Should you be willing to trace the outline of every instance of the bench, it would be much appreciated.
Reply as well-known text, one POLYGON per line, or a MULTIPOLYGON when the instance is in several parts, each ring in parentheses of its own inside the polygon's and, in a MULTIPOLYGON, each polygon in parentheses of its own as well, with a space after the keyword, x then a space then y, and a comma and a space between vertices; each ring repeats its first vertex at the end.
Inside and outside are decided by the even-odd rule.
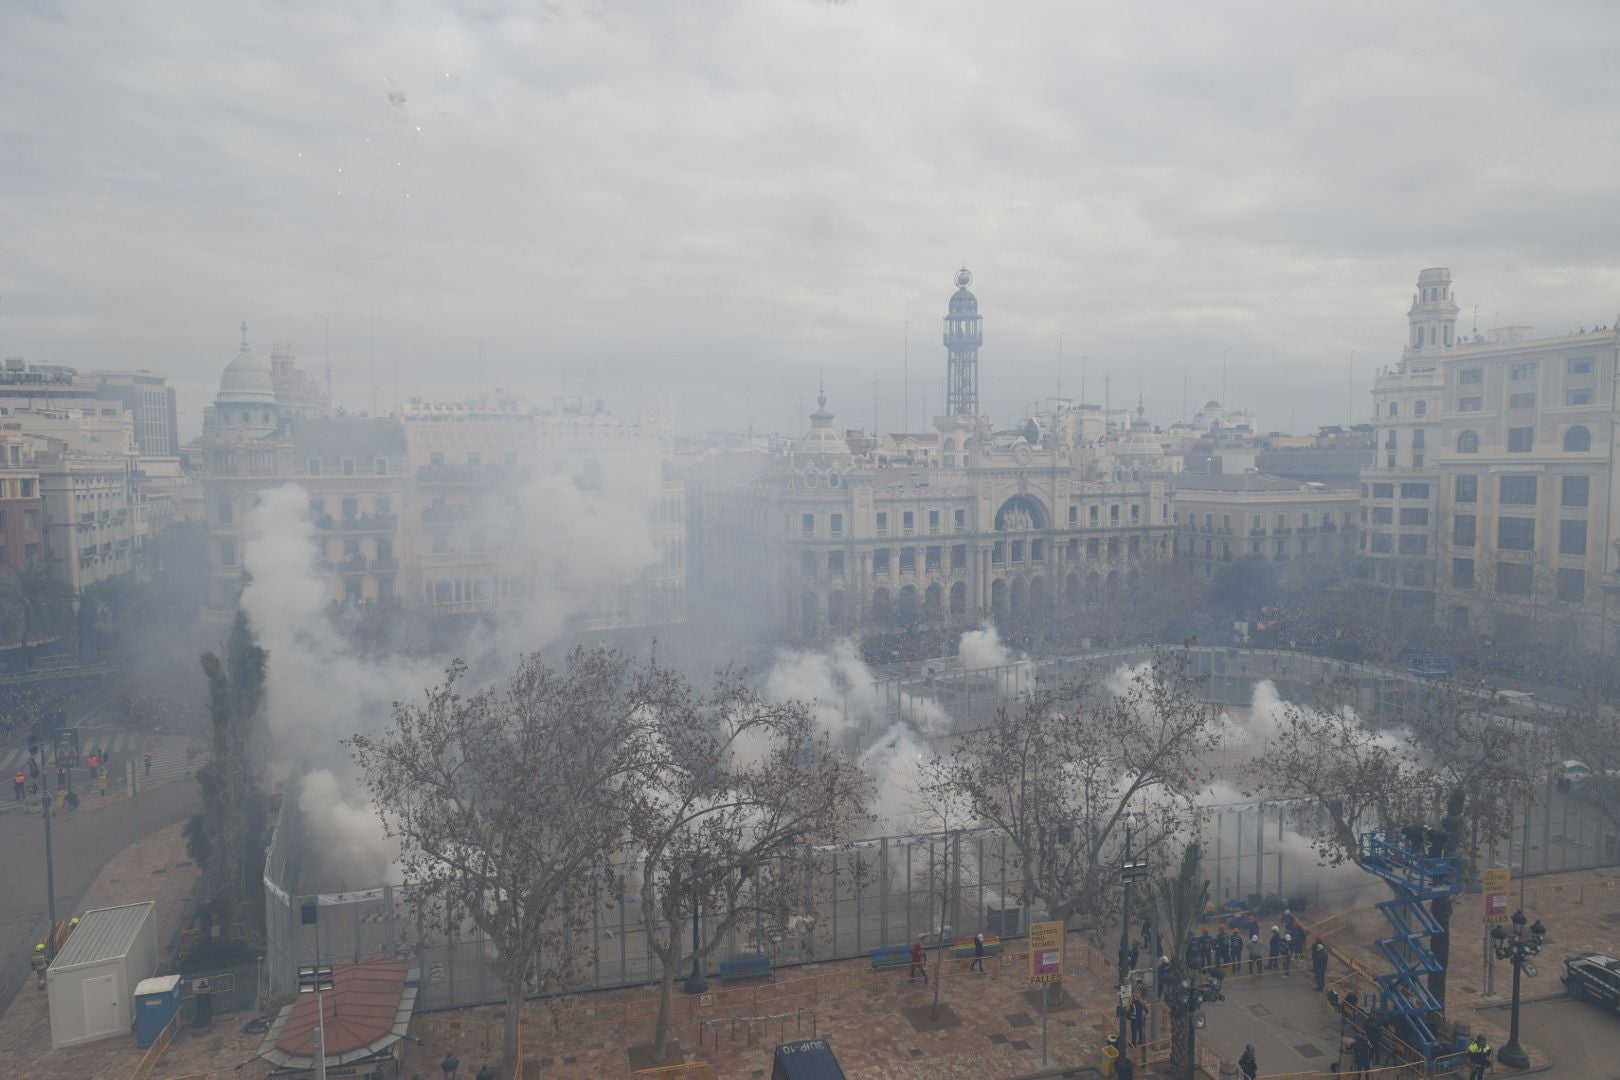
POLYGON ((771 963, 769 957, 763 954, 755 954, 724 961, 719 966, 719 976, 722 982, 738 982, 751 980, 772 978, 771 963))
MULTIPOLYGON (((972 959, 975 954, 975 940, 971 937, 956 940, 951 946, 950 953, 953 959, 972 959)), ((987 958, 999 956, 1002 950, 1002 941, 999 935, 992 935, 986 934, 984 938, 984 956, 987 958)))
POLYGON ((909 967, 911 960, 911 949, 909 945, 895 945, 878 947, 870 951, 869 957, 872 970, 879 971, 894 968, 909 967))

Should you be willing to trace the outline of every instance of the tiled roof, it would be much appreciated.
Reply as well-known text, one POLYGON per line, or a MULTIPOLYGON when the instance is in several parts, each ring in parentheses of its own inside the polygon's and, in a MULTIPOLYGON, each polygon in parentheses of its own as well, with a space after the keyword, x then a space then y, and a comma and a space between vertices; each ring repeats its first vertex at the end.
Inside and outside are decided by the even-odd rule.
POLYGON ((317 997, 324 1011, 326 1054, 329 1065, 359 1061, 383 1050, 404 1035, 415 999, 415 986, 408 986, 409 961, 385 957, 374 957, 352 963, 332 965, 334 990, 302 994, 280 1013, 258 1055, 280 1066, 311 1064, 314 1054, 314 1033, 320 1018, 317 1009, 317 997))

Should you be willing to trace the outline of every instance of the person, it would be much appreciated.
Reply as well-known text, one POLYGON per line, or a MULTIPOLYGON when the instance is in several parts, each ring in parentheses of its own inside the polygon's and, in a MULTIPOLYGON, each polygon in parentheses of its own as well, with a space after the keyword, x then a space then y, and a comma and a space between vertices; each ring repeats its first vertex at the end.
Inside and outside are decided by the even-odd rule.
POLYGON ((1131 1045, 1141 1045, 1145 1040, 1144 1029, 1146 1017, 1146 1009, 1138 994, 1133 993, 1130 1003, 1127 1007, 1126 1014, 1129 1021, 1130 1041, 1131 1045))
POLYGON ((1231 973, 1235 975, 1240 973, 1243 967, 1245 948, 1245 942, 1242 934, 1238 928, 1234 927, 1230 935, 1229 955, 1231 963, 1231 973))
POLYGON ((1279 966, 1279 960, 1282 953, 1282 934, 1278 925, 1272 925, 1268 948, 1266 970, 1276 970, 1279 966))
POLYGON ((1262 972, 1262 948, 1258 934, 1251 934, 1248 946, 1249 974, 1259 976, 1262 972))
POLYGON ((1208 927, 1203 927, 1199 940, 1199 946, 1200 962, 1198 966, 1199 970, 1206 970, 1215 964, 1214 941, 1208 927))
POLYGON ((1491 1048, 1487 1038, 1483 1033, 1477 1033, 1467 1046, 1467 1056, 1471 1069, 1468 1080, 1484 1080, 1486 1070, 1491 1066, 1491 1048))
POLYGON ((100 795, 104 798, 108 795, 109 781, 106 769, 102 768, 98 773, 97 782, 100 795))
POLYGON ((87 766, 92 773, 96 772, 100 766, 100 759, 97 753, 92 751, 87 760, 87 766))
POLYGON ((57 784, 58 790, 62 790, 68 786, 68 770, 64 767, 59 766, 57 769, 57 784))
POLYGON ((910 982, 915 982, 918 975, 921 974, 922 980, 926 986, 928 979, 926 968, 926 955, 922 941, 919 937, 912 943, 911 950, 910 982))
POLYGON ((1318 993, 1324 991, 1330 956, 1327 947, 1319 936, 1312 948, 1312 968, 1318 993))
POLYGON ((1167 955, 1161 955, 1159 964, 1157 968, 1156 989, 1158 996, 1162 999, 1173 983, 1173 970, 1167 955))
POLYGON ((1132 940, 1127 956, 1127 971, 1134 971, 1138 969, 1140 956, 1140 943, 1132 940))
POLYGON ((41 990, 45 987, 46 979, 46 970, 49 965, 49 960, 44 943, 37 943, 31 959, 31 964, 38 977, 38 985, 41 990))
POLYGON ((143 762, 144 776, 149 777, 151 773, 152 761, 152 754, 150 750, 143 752, 143 762))
POLYGON ((1239 1067, 1246 1080, 1255 1080, 1258 1070, 1254 1047, 1250 1044, 1245 1046, 1244 1050, 1239 1060, 1239 1067))
POLYGON ((1353 1067, 1358 1077, 1362 1076, 1371 1067, 1372 1059, 1372 1046, 1365 1034, 1358 1033, 1350 1048, 1353 1067))
POLYGON ((983 965, 985 954, 985 947, 984 936, 982 932, 975 935, 974 944, 974 957, 970 966, 970 971, 976 970, 981 972, 985 971, 983 965))
POLYGON ((20 801, 23 797, 25 790, 27 778, 25 773, 20 767, 14 776, 14 799, 20 801))
POLYGON ((1135 1064, 1127 1052, 1116 1059, 1115 1074, 1120 1080, 1134 1080, 1135 1064))
POLYGON ((1282 946, 1283 976, 1288 978, 1291 973, 1291 968, 1294 955, 1294 943, 1292 935, 1285 934, 1283 937, 1282 946))

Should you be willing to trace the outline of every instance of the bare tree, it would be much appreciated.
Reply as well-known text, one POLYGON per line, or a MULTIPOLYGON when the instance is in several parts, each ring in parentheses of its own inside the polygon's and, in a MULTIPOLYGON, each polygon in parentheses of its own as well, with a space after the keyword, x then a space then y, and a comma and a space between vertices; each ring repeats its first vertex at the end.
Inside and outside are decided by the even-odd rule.
POLYGON ((939 767, 938 780, 958 793, 981 821, 1005 832, 1023 861, 1025 902, 1041 901, 1052 919, 1065 919, 1082 910, 1100 915, 1114 908, 1121 835, 1128 810, 1138 803, 1148 804, 1134 835, 1137 853, 1147 857, 1188 818, 1192 798, 1208 779, 1206 756, 1215 744, 1217 709, 1204 700, 1199 681, 1189 673, 1185 650, 1160 652, 1150 663, 1131 672, 1114 693, 1094 685, 1039 689, 1025 695, 1018 708, 998 710, 995 724, 966 735, 939 767))
POLYGON ((388 834, 400 840, 402 868, 433 928, 451 935, 468 921, 490 937, 507 1002, 502 1055, 506 1076, 516 1069, 519 1010, 526 988, 541 990, 566 983, 573 959, 567 945, 588 914, 592 882, 625 833, 628 781, 648 757, 642 717, 650 703, 648 688, 621 653, 577 650, 559 672, 547 667, 537 654, 524 659, 504 689, 460 694, 466 664, 457 660, 420 703, 395 703, 392 729, 379 736, 355 735, 349 742, 388 834))
POLYGON ((722 675, 707 693, 699 693, 672 672, 649 667, 642 680, 651 695, 644 716, 652 752, 638 774, 629 832, 643 868, 643 910, 651 915, 647 927, 649 946, 661 965, 659 1006, 651 1057, 661 1063, 667 1046, 674 980, 685 964, 705 960, 745 914, 764 907, 787 923, 794 896, 803 894, 790 884, 802 845, 842 837, 863 815, 869 785, 860 770, 832 747, 804 703, 769 703, 731 675, 722 675), (711 915, 708 941, 692 940, 686 932, 701 911, 711 915))

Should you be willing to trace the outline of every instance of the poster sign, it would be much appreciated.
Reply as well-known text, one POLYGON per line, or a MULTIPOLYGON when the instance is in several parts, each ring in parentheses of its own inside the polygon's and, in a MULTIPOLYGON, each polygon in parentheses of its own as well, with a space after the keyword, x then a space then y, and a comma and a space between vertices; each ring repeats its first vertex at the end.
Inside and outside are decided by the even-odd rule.
POLYGON ((79 733, 76 728, 56 729, 54 739, 55 761, 58 768, 71 768, 80 766, 80 754, 79 733))
POLYGON ((1484 924, 1489 925, 1497 925, 1509 922, 1509 894, 1511 879, 1511 869, 1503 867, 1486 869, 1482 873, 1482 889, 1484 900, 1484 924))
POLYGON ((1060 921, 1036 922, 1030 925, 1029 944, 1030 981, 1037 983, 1060 982, 1063 972, 1064 944, 1064 923, 1060 921))

